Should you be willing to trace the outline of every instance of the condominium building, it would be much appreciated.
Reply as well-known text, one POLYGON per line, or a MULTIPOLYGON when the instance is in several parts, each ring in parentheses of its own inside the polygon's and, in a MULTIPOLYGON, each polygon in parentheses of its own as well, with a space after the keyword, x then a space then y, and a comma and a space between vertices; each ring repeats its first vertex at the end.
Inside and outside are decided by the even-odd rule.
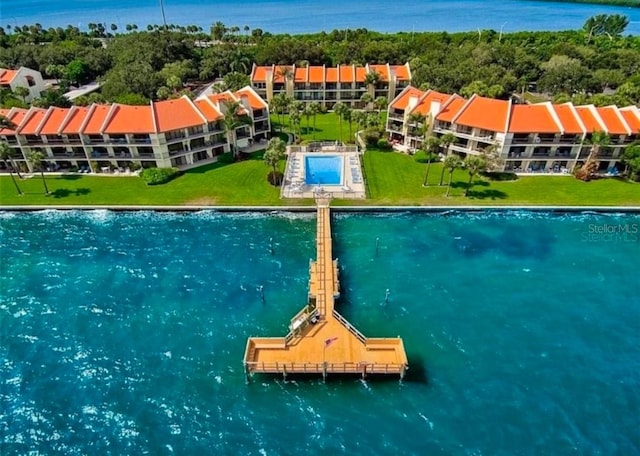
POLYGON ((90 169, 89 162, 95 162, 98 169, 125 169, 138 165, 144 167, 176 167, 184 169, 216 161, 218 156, 230 150, 232 142, 231 134, 222 126, 228 100, 241 102, 240 114, 246 114, 251 120, 251 124, 234 129, 238 148, 248 147, 253 141, 267 139, 271 128, 269 119, 268 104, 248 86, 233 93, 227 92, 205 96, 192 101, 187 95, 177 99, 154 102, 144 106, 132 106, 119 104, 103 105, 94 104, 88 107, 11 109, 0 112, 16 126, 15 130, 0 129, 0 140, 7 142, 13 150, 14 160, 24 168, 28 165, 26 158, 33 150, 44 154, 45 168, 51 171, 71 168, 90 169))
POLYGON ((571 103, 555 104, 548 102, 533 104, 515 104, 510 101, 492 99, 474 95, 468 100, 456 94, 451 95, 429 90, 425 92, 408 86, 388 107, 387 129, 391 141, 397 149, 411 152, 420 147, 425 137, 431 134, 440 137, 450 132, 455 139, 447 152, 454 152, 464 156, 468 154, 480 154, 488 147, 495 144, 505 171, 524 172, 570 172, 577 164, 585 161, 591 149, 590 140, 594 132, 606 132, 611 138, 610 145, 601 149, 599 153, 599 169, 603 171, 622 168, 620 161, 625 147, 640 139, 640 110, 635 106, 620 108, 615 106, 597 107, 592 105, 575 106, 571 103))
POLYGON ((338 101, 353 107, 362 107, 361 97, 365 93, 369 93, 373 98, 384 97, 390 100, 394 98, 404 89, 410 85, 411 79, 411 72, 408 63, 403 65, 379 64, 381 65, 368 64, 364 66, 350 65, 340 65, 336 67, 316 66, 299 67, 295 65, 287 66, 258 66, 254 64, 251 73, 251 84, 258 94, 269 102, 277 94, 285 94, 290 97, 305 102, 317 102, 330 110, 338 101))
POLYGON ((26 67, 21 67, 17 69, 8 69, 0 68, 0 88, 7 89, 14 93, 17 87, 23 87, 28 89, 29 93, 24 97, 24 101, 28 103, 41 96, 41 94, 46 88, 42 76, 40 72, 26 67))

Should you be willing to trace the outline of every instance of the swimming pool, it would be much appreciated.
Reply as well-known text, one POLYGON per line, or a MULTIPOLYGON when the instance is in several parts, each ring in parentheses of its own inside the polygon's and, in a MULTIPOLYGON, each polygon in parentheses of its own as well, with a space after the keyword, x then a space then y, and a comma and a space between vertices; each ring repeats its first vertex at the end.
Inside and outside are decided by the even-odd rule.
POLYGON ((343 157, 334 155, 305 155, 305 183, 308 185, 342 185, 343 157))

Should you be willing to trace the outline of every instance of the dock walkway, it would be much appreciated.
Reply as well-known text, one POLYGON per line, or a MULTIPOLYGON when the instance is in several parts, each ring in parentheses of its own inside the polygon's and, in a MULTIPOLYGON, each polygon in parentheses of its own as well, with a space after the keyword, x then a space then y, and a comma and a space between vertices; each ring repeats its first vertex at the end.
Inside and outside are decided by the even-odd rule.
POLYGON ((335 301, 340 295, 337 260, 333 260, 330 215, 330 198, 321 196, 316 198, 317 210, 317 260, 310 263, 310 275, 308 304, 293 317, 289 326, 289 333, 284 337, 249 337, 246 346, 244 363, 247 379, 254 373, 296 374, 301 373, 322 374, 325 379, 328 373, 369 374, 395 374, 403 378, 408 367, 408 363, 402 338, 367 338, 335 310, 335 301))

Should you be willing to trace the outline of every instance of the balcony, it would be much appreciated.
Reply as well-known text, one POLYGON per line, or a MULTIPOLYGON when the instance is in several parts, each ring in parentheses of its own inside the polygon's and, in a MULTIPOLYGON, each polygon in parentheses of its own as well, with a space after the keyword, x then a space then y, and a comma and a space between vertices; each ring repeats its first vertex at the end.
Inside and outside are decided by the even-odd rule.
POLYGON ((532 137, 529 135, 514 135, 511 141, 511 144, 531 144, 534 142, 532 137))

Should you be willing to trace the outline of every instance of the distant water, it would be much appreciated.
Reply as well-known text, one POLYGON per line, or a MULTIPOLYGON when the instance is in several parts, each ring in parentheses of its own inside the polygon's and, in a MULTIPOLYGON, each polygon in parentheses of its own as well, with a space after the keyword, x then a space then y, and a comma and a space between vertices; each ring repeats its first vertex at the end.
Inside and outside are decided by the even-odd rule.
POLYGON ((17 215, 0 212, 0 455, 42 454, 265 455, 308 454, 435 455, 640 454, 640 242, 637 235, 621 235, 619 225, 632 231, 640 225, 640 216, 608 215, 537 215, 526 212, 434 215, 334 215, 335 254, 340 258, 343 295, 338 309, 368 336, 403 336, 412 366, 406 382, 331 378, 325 385, 317 377, 285 383, 278 377, 257 376, 246 386, 241 363, 248 335, 284 335, 289 319, 306 301, 309 259, 314 256, 315 217, 307 215, 129 213, 47 211, 17 215), (259 287, 264 285, 265 303, 260 302, 259 287), (385 289, 391 290, 388 305, 384 305, 385 289), (274 254, 269 254, 269 238, 273 238, 274 254))
MULTIPOLYGON (((218 0, 164 0, 167 22, 179 25, 197 24, 208 31, 211 24, 219 20, 228 25, 248 26, 276 33, 302 33, 347 28, 364 28, 384 32, 409 31, 464 31, 480 29, 502 29, 506 32, 528 30, 564 30, 581 28, 587 18, 596 14, 625 14, 631 19, 626 33, 640 34, 640 8, 571 3, 555 3, 527 0, 423 0, 395 5, 384 0, 349 2, 338 0, 319 1, 315 0, 218 0)), ((148 24, 162 24, 162 18, 158 0, 91 0, 1 0, 0 5, 0 25, 22 25, 40 22, 44 27, 74 25, 86 29, 89 22, 116 23, 123 31, 127 23, 137 23, 142 29, 148 24)))

